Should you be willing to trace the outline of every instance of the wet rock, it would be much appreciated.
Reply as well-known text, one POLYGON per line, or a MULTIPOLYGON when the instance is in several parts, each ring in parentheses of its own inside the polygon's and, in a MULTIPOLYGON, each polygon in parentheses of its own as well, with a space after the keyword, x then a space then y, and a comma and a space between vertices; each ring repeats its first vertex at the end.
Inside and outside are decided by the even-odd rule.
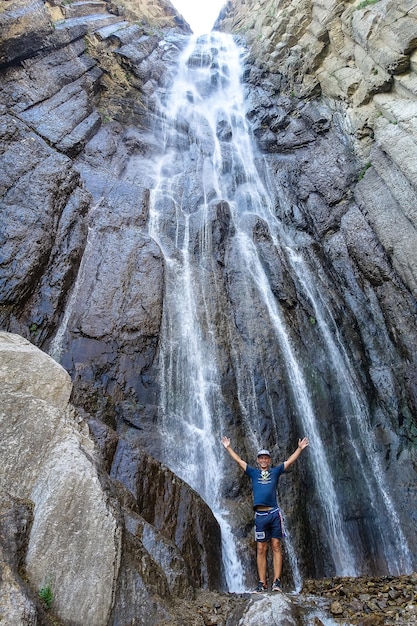
MULTIPOLYGON (((155 395, 152 389, 147 390, 147 372, 154 359, 161 316, 163 267, 159 250, 153 241, 142 235, 140 227, 133 225, 122 229, 118 228, 98 231, 94 250, 85 260, 85 275, 87 279, 79 288, 71 317, 69 321, 67 338, 62 347, 57 347, 61 352, 62 361, 77 381, 76 399, 88 412, 97 411, 105 421, 117 411, 123 420, 124 411, 123 396, 116 405, 114 401, 119 395, 118 388, 124 396, 128 387, 132 401, 136 397, 136 405, 131 407, 138 415, 142 414, 147 404, 155 405, 155 395), (109 386, 105 395, 98 396, 98 376, 109 381, 109 386), (115 245, 124 252, 117 259, 102 253, 115 245), (121 302, 127 297, 125 313, 120 317, 118 312, 121 302), (89 301, 88 309, 83 312, 77 303, 89 301), (88 388, 91 393, 83 397, 88 388), (150 289, 143 289, 146 282, 150 289), (95 267, 95 274, 89 270, 95 267), (90 395, 95 387, 94 395, 90 395)), ((126 417, 132 424, 132 418, 126 413, 126 417)))
POLYGON ((56 94, 47 100, 20 113, 20 117, 30 126, 36 129, 38 133, 59 150, 75 156, 87 142, 89 138, 96 133, 101 123, 101 118, 97 111, 93 110, 94 100, 92 96, 97 82, 100 78, 102 72, 97 69, 91 71, 84 74, 82 78, 64 87, 56 94))
MULTIPOLYGON (((76 38, 75 40, 67 43, 48 53, 27 59, 22 66, 12 66, 4 72, 4 80, 1 87, 3 101, 16 115, 25 112, 28 119, 38 123, 44 122, 64 124, 66 120, 42 120, 36 115, 36 111, 46 112, 49 105, 50 113, 53 108, 52 103, 58 101, 57 95, 64 89, 60 104, 69 96, 75 97, 76 92, 87 86, 89 78, 95 76, 96 82, 100 77, 102 72, 97 72, 96 62, 86 54, 85 43, 82 38, 76 38), (79 90, 70 88, 73 83, 77 83, 79 90), (27 111, 34 107, 35 111, 27 111)), ((95 81, 90 80, 90 84, 95 81)), ((70 119, 66 123, 71 123, 70 119)))
POLYGON ((294 626, 298 623, 292 602, 286 595, 278 593, 257 599, 252 600, 243 615, 239 623, 243 626, 266 626, 270 624, 274 626, 294 626))
POLYGON ((100 420, 93 418, 86 413, 85 418, 87 420, 90 431, 94 440, 102 454, 104 467, 108 473, 110 471, 118 441, 118 437, 115 431, 100 420))
POLYGON ((189 569, 178 547, 172 542, 168 540, 162 533, 157 531, 155 527, 146 523, 141 519, 136 527, 136 532, 140 531, 141 542, 154 561, 160 566, 166 578, 171 594, 178 598, 194 598, 196 586, 194 581, 189 572, 189 569))
POLYGON ((212 589, 221 588, 223 584, 221 565, 220 532, 217 522, 210 510, 193 490, 166 468, 141 450, 131 447, 126 441, 120 440, 110 475, 125 485, 135 497, 142 517, 156 528, 168 539, 175 543, 188 567, 191 578, 197 586, 212 589))
MULTIPOLYGON (((17 305, 21 307, 22 324, 17 324, 13 327, 29 337, 31 332, 36 335, 42 332, 42 337, 49 332, 46 328, 59 315, 63 289, 68 285, 79 260, 79 247, 83 245, 86 232, 82 218, 88 205, 89 198, 80 185, 80 178, 68 158, 55 152, 26 126, 11 116, 3 116, 1 128, 3 139, 7 142, 3 154, 1 170, 2 176, 2 193, 3 220, 0 230, 2 241, 2 279, 0 283, 0 295, 2 304, 8 306, 11 313, 17 305), (54 263, 55 280, 51 282, 47 277, 52 259, 54 263), (56 255, 61 255, 64 249, 67 255, 58 259, 56 255), (27 308, 23 314, 25 303, 27 308)), ((3 308, 3 314, 8 314, 8 309, 3 308)))

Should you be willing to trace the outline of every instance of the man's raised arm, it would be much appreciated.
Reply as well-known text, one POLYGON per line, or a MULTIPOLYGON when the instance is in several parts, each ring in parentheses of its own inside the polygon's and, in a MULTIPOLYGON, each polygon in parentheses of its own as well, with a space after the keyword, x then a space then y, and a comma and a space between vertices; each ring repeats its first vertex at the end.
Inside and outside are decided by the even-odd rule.
POLYGON ((231 447, 229 438, 224 436, 223 438, 222 436, 221 442, 233 460, 245 471, 247 466, 247 463, 239 457, 239 456, 231 447))
POLYGON ((309 445, 309 441, 307 437, 302 438, 304 439, 299 439, 298 442, 298 446, 294 453, 284 462, 284 468, 285 470, 295 462, 298 458, 303 450, 309 445))

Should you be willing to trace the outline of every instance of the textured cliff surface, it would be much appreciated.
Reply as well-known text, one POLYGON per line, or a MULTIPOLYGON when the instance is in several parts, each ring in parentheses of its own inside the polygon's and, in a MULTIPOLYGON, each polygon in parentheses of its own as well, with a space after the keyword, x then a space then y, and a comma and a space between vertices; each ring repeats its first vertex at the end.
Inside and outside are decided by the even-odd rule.
POLYGON ((0 616, 9 624, 38 624, 45 616, 36 593, 43 588, 51 588, 54 612, 64 623, 96 626, 133 620, 141 624, 155 623, 158 617, 171 615, 170 598, 193 598, 196 587, 221 586, 219 567, 219 530, 210 510, 188 486, 139 449, 131 450, 125 441, 116 456, 112 481, 106 473, 106 463, 112 463, 118 437, 108 429, 82 418, 68 402, 72 387, 69 375, 54 360, 17 335, 0 333, 1 412, 0 417, 2 471, 0 479, 2 531, 1 535, 2 597, 0 616), (161 511, 161 503, 170 491, 170 505, 161 511), (123 473, 129 475, 128 489, 122 485, 123 473), (193 519, 186 519, 187 512, 182 512, 185 501, 193 519), (146 480, 146 491, 140 484, 146 480))
MULTIPOLYGON (((123 537, 117 587, 111 587, 114 599, 108 623, 149 618, 158 610, 168 619, 172 607, 159 600, 193 593, 193 585, 222 586, 217 523, 196 495, 159 463, 165 441, 161 407, 161 369, 180 368, 182 360, 160 342, 167 330, 167 263, 174 267, 182 257, 174 245, 184 238, 186 221, 193 259, 207 277, 201 328, 214 342, 219 378, 212 387, 218 432, 226 427, 244 458, 251 459, 257 442, 270 446, 279 460, 291 451, 304 425, 299 416, 286 362, 271 321, 259 300, 247 311, 255 286, 249 288, 238 247, 233 203, 219 198, 210 178, 213 145, 219 145, 227 189, 246 216, 248 248, 255 248, 308 383, 343 513, 344 533, 357 547, 360 573, 385 573, 397 565, 382 552, 381 533, 397 540, 388 523, 380 530, 377 512, 384 509, 384 491, 371 501, 360 465, 370 472, 377 453, 384 482, 392 486, 394 517, 386 509, 381 521, 396 519, 410 544, 410 561, 417 563, 415 445, 417 438, 415 182, 414 5, 381 0, 362 9, 349 2, 232 2, 226 8, 219 26, 237 33, 248 46, 244 74, 247 118, 260 149, 256 162, 270 193, 271 212, 281 223, 284 243, 279 248, 268 221, 252 213, 250 181, 232 150, 236 130, 224 115, 217 120, 213 136, 206 123, 193 135, 188 117, 179 118, 169 133, 160 110, 167 99, 178 59, 186 46, 188 27, 162 3, 49 3, 17 1, 1 4, 1 225, 0 324, 3 329, 18 333, 51 354, 71 374, 73 404, 89 425, 101 453, 100 477, 118 491, 110 514, 123 537), (376 443, 355 462, 356 445, 367 434, 351 421, 363 408, 376 443), (321 308, 330 321, 333 343, 342 346, 342 360, 330 355, 319 317, 321 308), (167 194, 159 200, 160 226, 169 249, 164 251, 155 237, 155 188, 166 185, 167 194), (344 359, 352 365, 353 391, 349 396, 339 367, 344 359), (172 152, 176 156, 158 172, 156 162, 172 152), (204 224, 199 220, 202 197, 206 202, 204 224), (298 251, 304 256, 304 266, 296 273, 298 251), (213 313, 214 324, 205 326, 207 310, 213 313), (116 520, 122 509, 125 525, 116 520)), ((335 567, 317 494, 314 463, 311 459, 287 476, 282 501, 293 536, 302 576, 332 575, 335 567)), ((233 514, 234 530, 250 585, 253 566, 252 515, 247 485, 222 457, 218 465, 225 474, 221 496, 233 514)), ((207 96, 225 77, 214 49, 191 57, 189 67, 213 68, 212 85, 198 85, 207 96)), ((7 505, 22 527, 31 523, 33 503, 28 486, 7 505)), ((74 454, 87 473, 99 471, 78 449, 74 454)), ((10 468, 10 485, 18 489, 17 477, 10 468)), ((60 431, 68 422, 55 415, 60 431)), ((24 529, 19 533, 22 547, 27 539, 24 529)), ((182 439, 175 454, 184 455, 182 439)), ((195 373, 181 381, 187 387, 195 373)), ((98 611, 109 610, 109 598, 98 611)))
MULTIPOLYGON (((278 2, 239 0, 227 3, 216 25, 219 29, 238 34, 249 46, 245 75, 248 116, 255 136, 277 187, 284 190, 277 194, 277 213, 288 227, 297 231, 300 246, 310 244, 300 236, 302 231, 320 245, 317 249, 310 248, 310 261, 318 252, 344 302, 343 313, 335 311, 334 318, 342 330, 345 322, 361 336, 358 344, 353 331, 348 340, 359 370, 363 365, 375 391, 365 393, 376 402, 372 409, 376 431, 386 447, 388 470, 396 473, 395 465, 388 460, 391 454, 401 463, 413 450, 415 439, 416 398, 415 393, 416 369, 415 351, 416 289, 416 151, 415 134, 416 96, 415 91, 416 7, 414 2, 340 2, 283 0, 278 2), (405 447, 390 447, 400 432, 405 447), (380 419, 379 403, 390 420, 380 419), (401 370, 401 382, 392 384, 401 370), (395 392, 401 388, 402 400, 395 392)), ((309 339, 310 331, 297 322, 304 343, 310 343, 310 358, 317 340, 309 339)), ((321 406, 323 419, 331 403, 336 407, 330 423, 338 420, 339 405, 328 398, 321 406)), ((409 487, 397 476, 406 499, 415 489, 411 471, 409 487)), ((290 305, 292 292, 281 288, 280 297, 290 305)), ((323 372, 323 360, 315 359, 311 369, 323 372)), ((348 507, 358 522, 352 501, 348 507)), ((323 294, 330 286, 320 286, 323 294)), ((331 298, 338 309, 335 293, 331 298)))
POLYGON ((237 0, 227 3, 217 24, 219 29, 241 34, 250 45, 250 57, 258 71, 254 82, 269 81, 274 90, 284 94, 307 99, 319 97, 331 107, 342 112, 342 125, 347 137, 351 138, 362 165, 361 179, 355 191, 358 204, 391 258, 395 268, 413 293, 417 294, 416 180, 417 168, 417 9, 414 0, 392 0, 337 2, 333 0, 237 0))

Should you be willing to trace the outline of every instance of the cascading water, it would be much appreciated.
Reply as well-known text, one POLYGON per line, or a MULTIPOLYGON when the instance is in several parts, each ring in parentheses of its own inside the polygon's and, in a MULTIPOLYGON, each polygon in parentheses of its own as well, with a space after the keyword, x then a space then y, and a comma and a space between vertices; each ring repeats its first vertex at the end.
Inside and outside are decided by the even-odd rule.
POLYGON ((301 256, 290 248, 289 253, 290 261, 300 283, 311 303, 335 372, 345 407, 346 424, 348 436, 346 441, 353 449, 353 455, 361 469, 361 473, 368 493, 369 505, 375 512, 376 517, 385 521, 380 528, 379 538, 386 562, 391 563, 391 574, 398 574, 412 571, 412 560, 405 536, 402 532, 398 517, 387 490, 369 421, 365 399, 353 368, 349 367, 349 360, 339 336, 338 329, 329 309, 314 285, 314 281, 301 256), (360 433, 360 445, 353 433, 354 429, 360 433))
MULTIPOLYGON (((305 299, 313 297, 304 280, 305 271, 273 210, 272 192, 267 190, 257 171, 256 156, 245 117, 244 95, 240 79, 242 51, 228 35, 216 33, 191 40, 179 59, 178 71, 159 113, 164 144, 163 155, 158 162, 151 202, 149 233, 158 242, 165 259, 165 284, 164 311, 160 342, 161 408, 164 448, 162 452, 163 461, 200 493, 213 510, 222 528, 224 562, 227 585, 230 591, 243 591, 246 585, 245 576, 222 497, 227 462, 219 442, 238 413, 242 422, 247 448, 252 453, 268 439, 275 442, 281 441, 282 408, 278 408, 277 377, 282 389, 287 385, 299 430, 298 436, 308 435, 311 442, 309 456, 315 497, 322 514, 321 536, 334 564, 334 575, 353 575, 361 572, 358 555, 360 548, 349 534, 331 464, 324 443, 313 397, 273 284, 259 242, 268 241, 277 261, 283 259, 294 272, 294 283, 305 299), (279 376, 268 369, 271 354, 275 355, 279 376), (265 429, 265 415, 270 425, 269 433, 265 429)), ((382 511, 390 524, 384 536, 385 560, 399 570, 410 569, 404 537, 390 542, 387 536, 395 530, 395 511, 379 476, 379 465, 367 462, 361 466, 369 497, 376 493, 383 499, 382 511), (394 552, 400 553, 398 564, 394 552)), ((338 348, 327 319, 316 310, 316 316, 322 330, 322 344, 339 373, 343 394, 350 394, 346 409, 355 413, 357 422, 366 418, 361 400, 353 400, 356 392, 350 375, 347 355, 338 348)), ((372 445, 355 442, 354 452, 359 460, 372 452, 372 445)), ((294 562, 293 581, 300 581, 300 574, 294 562)))
MULTIPOLYGON (((150 233, 160 244, 166 262, 166 283, 161 348, 162 407, 164 438, 164 461, 203 496, 214 512, 221 526, 226 580, 230 591, 240 591, 244 588, 242 568, 237 556, 226 512, 221 509, 220 502, 222 461, 219 440, 221 422, 219 418, 225 409, 221 391, 221 383, 213 325, 214 308, 207 278, 212 262, 212 249, 208 224, 208 207, 210 199, 223 197, 218 172, 222 161, 216 134, 218 107, 210 109, 209 99, 204 97, 214 76, 210 69, 212 52, 207 42, 200 56, 195 56, 196 41, 191 40, 180 61, 178 74, 169 100, 164 110, 165 122, 166 152, 159 164, 158 182, 152 194, 152 206, 150 214, 150 233), (187 188, 186 174, 174 148, 179 120, 190 120, 193 130, 192 148, 201 151, 197 159, 202 170, 200 206, 192 213, 183 196, 187 188), (200 255, 197 264, 194 257, 194 241, 191 237, 198 230, 200 255), (175 226, 173 231, 166 228, 166 210, 175 216, 175 226), (200 133, 208 127, 211 131, 206 140, 200 133), (190 70, 190 58, 195 57, 190 70)), ((234 100, 239 93, 238 74, 233 74, 233 83, 223 72, 229 71, 227 50, 223 43, 218 80, 228 84, 228 93, 234 100)), ((238 52, 234 48, 234 60, 236 64, 238 52)), ((240 106, 235 102, 234 108, 239 112, 240 106)))

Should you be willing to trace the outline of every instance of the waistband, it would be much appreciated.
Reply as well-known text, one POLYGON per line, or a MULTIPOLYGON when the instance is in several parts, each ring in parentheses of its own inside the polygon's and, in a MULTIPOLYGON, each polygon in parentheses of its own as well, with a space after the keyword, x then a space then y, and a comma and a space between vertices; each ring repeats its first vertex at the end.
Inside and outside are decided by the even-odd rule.
POLYGON ((266 511, 255 511, 255 515, 258 515, 263 516, 268 515, 275 512, 279 511, 279 507, 276 507, 276 508, 266 511))

